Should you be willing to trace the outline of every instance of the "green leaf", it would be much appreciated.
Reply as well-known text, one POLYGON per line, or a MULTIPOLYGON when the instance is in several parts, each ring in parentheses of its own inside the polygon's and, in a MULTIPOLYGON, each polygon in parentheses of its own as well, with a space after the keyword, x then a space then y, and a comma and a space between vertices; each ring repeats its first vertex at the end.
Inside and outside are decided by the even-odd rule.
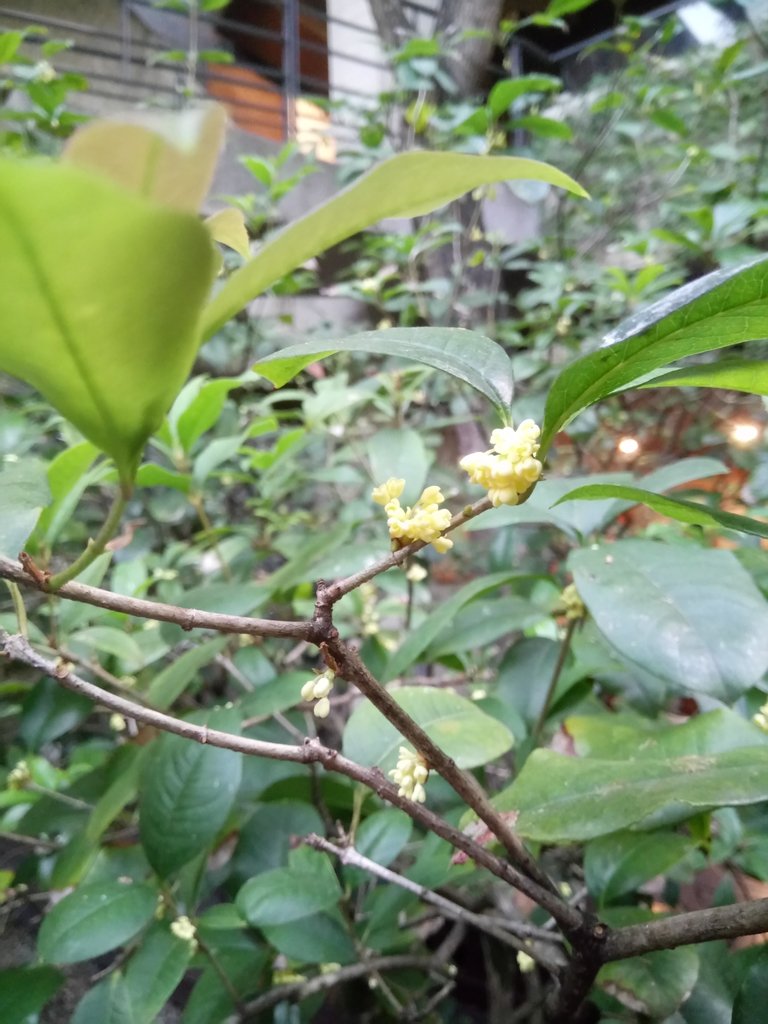
POLYGON ((47 478, 47 466, 42 462, 31 458, 18 463, 5 463, 0 470, 0 553, 16 558, 23 549, 39 518, 44 507, 48 505, 51 499, 47 478))
POLYGON ((711 364, 691 366, 665 373, 641 385, 644 388, 667 387, 682 387, 686 386, 719 388, 766 396, 768 392, 768 362, 757 360, 739 360, 719 360, 711 364))
POLYGON ((22 714, 18 729, 18 737, 29 750, 36 750, 74 728, 87 718, 93 710, 93 704, 88 699, 65 690, 56 682, 50 679, 43 678, 36 682, 24 700, 22 706, 22 714))
POLYGON ((418 500, 425 485, 428 472, 432 459, 419 432, 409 428, 391 429, 386 428, 376 431, 367 443, 367 454, 370 462, 372 479, 377 485, 392 477, 405 479, 405 484, 402 499, 403 505, 413 505, 418 500))
POLYGON ((591 894, 599 900, 600 905, 614 901, 627 894, 635 892, 642 884, 657 876, 662 875, 681 862, 694 845, 690 837, 668 832, 653 832, 643 835, 628 831, 621 831, 596 839, 587 846, 584 862, 585 879, 591 894))
MULTIPOLYGON (((139 811, 141 840, 149 862, 161 877, 166 877, 179 869, 196 855, 210 847, 229 816, 240 782, 243 756, 233 751, 201 744, 179 736, 166 734, 157 739, 146 763, 140 790, 139 811)), ((232 732, 239 731, 239 717, 234 710, 220 709, 209 712, 205 717, 208 728, 232 732)))
POLYGON ((55 905, 44 919, 38 937, 38 948, 41 958, 49 962, 64 964, 87 960, 112 950, 130 940, 153 918, 157 903, 157 892, 153 887, 144 884, 116 882, 100 882, 80 887, 55 905))
POLYGON ((578 842, 627 828, 646 830, 677 823, 704 811, 719 807, 748 805, 768 799, 768 748, 763 746, 701 756, 695 755, 669 759, 613 760, 571 757, 540 749, 531 753, 516 781, 494 799, 494 805, 502 812, 517 812, 516 831, 525 838, 545 843, 578 842))
POLYGON ((718 271, 686 285, 626 320, 605 338, 600 349, 576 361, 557 377, 548 395, 541 451, 546 452, 555 434, 576 414, 612 392, 663 366, 683 357, 714 350, 738 343, 768 336, 768 258, 763 258, 744 267, 718 271))
POLYGON ((332 963, 347 964, 354 963, 357 959, 357 953, 348 932, 336 917, 324 912, 289 923, 266 926, 262 930, 265 938, 272 947, 292 960, 313 964, 332 963))
POLYGON ((694 949, 683 947, 676 949, 659 951, 605 965, 598 975, 596 983, 636 1013, 641 1013, 648 1019, 659 1021, 668 1017, 688 998, 696 982, 699 969, 698 955, 694 949))
POLYGON ((733 1009, 732 1024, 755 1024, 765 1016, 765 1008, 768 1002, 768 964, 763 957, 752 965, 746 974, 737 995, 733 1009))
POLYGON ((131 1005, 136 1008, 136 1015, 139 1020, 150 1022, 155 1020, 183 978, 194 952, 193 944, 176 936, 165 922, 156 922, 143 938, 140 946, 129 960, 125 973, 124 981, 131 1005))
POLYGON ((241 915, 254 927, 282 925, 307 917, 336 905, 341 896, 341 888, 327 856, 306 849, 303 853, 313 853, 313 858, 303 858, 301 866, 290 866, 266 872, 247 882, 237 895, 236 904, 241 915))
POLYGON ((591 5, 596 0, 553 0, 546 9, 545 14, 550 18, 558 18, 568 14, 577 12, 591 5))
POLYGON ((507 111, 513 102, 523 96, 540 93, 562 90, 562 80, 556 76, 531 74, 503 80, 496 83, 491 90, 488 97, 487 105, 495 117, 499 117, 507 111))
POLYGON ((65 165, 21 164, 0 160, 0 262, 4 284, 0 305, 0 368, 32 385, 92 442, 113 457, 124 486, 132 481, 145 442, 159 424, 190 369, 198 346, 197 324, 199 311, 210 286, 214 253, 206 231, 194 216, 155 206, 118 189, 109 182, 65 165))
POLYGON ((660 514, 691 525, 725 528, 740 532, 768 538, 768 524, 745 516, 710 508, 698 503, 662 495, 634 487, 600 484, 580 487, 570 492, 558 500, 555 504, 572 501, 589 500, 603 500, 607 498, 622 499, 637 504, 643 504, 660 514))
POLYGON ((93 467, 93 463, 99 454, 98 448, 88 442, 83 442, 61 452, 48 464, 48 480, 52 501, 43 511, 37 524, 36 537, 43 539, 48 546, 52 546, 62 529, 70 520, 74 510, 82 494, 89 484, 98 480, 109 468, 107 464, 93 467))
POLYGON ((662 544, 645 540, 627 540, 572 552, 569 563, 577 588, 602 634, 626 660, 674 684, 682 692, 704 693, 730 702, 760 680, 768 665, 768 605, 745 570, 730 552, 706 550, 691 546, 662 544))
POLYGON ((527 115, 514 119, 510 124, 511 129, 522 129, 544 138, 554 138, 564 140, 572 140, 573 132, 569 125, 559 120, 536 115, 527 115))
POLYGON ((145 695, 150 704, 163 710, 171 706, 193 680, 202 668, 211 662, 226 645, 227 641, 226 637, 218 637, 196 646, 179 656, 168 666, 157 674, 152 680, 145 695))
POLYGON ((144 1024, 137 1015, 133 1006, 121 971, 115 971, 87 992, 80 1002, 71 1020, 71 1024, 92 1024, 97 1021, 101 1024, 144 1024))
POLYGON ((448 373, 479 391, 507 418, 514 391, 514 380, 511 362, 501 346, 479 333, 458 328, 421 327, 417 328, 392 328, 380 331, 365 332, 336 340, 308 341, 282 349, 277 354, 255 364, 254 369, 279 387, 291 380, 308 365, 341 351, 363 352, 383 356, 392 356, 416 361, 448 373))
POLYGON ((403 811, 387 808, 373 813, 366 818, 358 829, 355 838, 355 847, 360 854, 383 866, 391 864, 409 841, 412 833, 412 821, 403 811))
MULTIPOLYGON (((428 687, 401 687, 390 690, 396 701, 461 768, 470 768, 485 764, 502 755, 512 747, 515 739, 505 725, 483 712, 471 701, 451 691, 428 687)), ((363 764, 391 768, 395 766, 399 747, 408 743, 370 702, 364 701, 356 707, 345 726, 343 747, 346 757, 363 764)))
POLYGON ((17 967, 0 970, 0 1019, 6 1024, 27 1024, 31 1015, 38 1013, 63 983, 64 977, 58 970, 49 966, 37 966, 33 967, 17 967))
POLYGON ((320 833, 324 831, 322 819, 312 805, 296 800, 281 800, 259 806, 241 828, 232 861, 233 874, 236 879, 244 881, 251 877, 287 864, 289 851, 295 838, 314 832, 320 833))
POLYGON ((399 649, 395 652, 382 675, 382 681, 386 682, 401 675, 408 667, 416 661, 434 639, 449 626, 458 612, 467 604, 479 596, 520 578, 519 574, 509 573, 498 573, 479 578, 461 588, 450 598, 444 602, 420 624, 418 629, 411 632, 399 649))
POLYGON ((215 241, 233 250, 247 260, 250 255, 250 240, 242 211, 233 207, 229 207, 218 211, 206 219, 204 223, 215 241))
POLYGON ((195 213, 199 210, 208 192, 223 144, 227 119, 226 109, 214 102, 174 111, 156 109, 122 113, 117 117, 93 120, 76 131, 68 141, 63 152, 63 159, 73 165, 107 177, 130 192, 179 210, 195 213))
POLYGON ((412 217, 428 213, 480 186, 513 179, 542 181, 582 196, 587 194, 575 181, 552 166, 526 158, 478 156, 446 152, 413 151, 394 156, 375 167, 341 192, 273 236, 246 265, 235 272, 207 308, 203 320, 203 335, 209 337, 250 301, 289 272, 310 258, 383 219, 391 217, 412 217))

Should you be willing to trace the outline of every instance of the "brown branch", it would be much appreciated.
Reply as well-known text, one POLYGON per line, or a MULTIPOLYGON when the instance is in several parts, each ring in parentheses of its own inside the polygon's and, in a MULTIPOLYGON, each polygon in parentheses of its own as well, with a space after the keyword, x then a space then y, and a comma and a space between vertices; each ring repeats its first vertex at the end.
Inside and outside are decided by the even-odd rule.
POLYGON ((436 957, 405 954, 385 956, 346 966, 334 972, 319 975, 311 979, 277 986, 245 1005, 245 1015, 242 1019, 246 1021, 254 1019, 257 1015, 285 1000, 300 1001, 344 983, 368 976, 372 973, 403 969, 414 969, 426 971, 437 971, 442 978, 450 976, 450 970, 437 963, 436 957))
POLYGON ((555 918, 562 927, 573 932, 581 923, 581 913, 562 903, 560 899, 423 806, 399 795, 397 786, 392 783, 376 768, 363 767, 315 741, 309 741, 297 746, 258 740, 200 726, 126 700, 78 677, 65 663, 48 660, 35 651, 25 638, 0 630, 0 653, 31 666, 54 679, 65 688, 123 715, 159 729, 194 741, 250 755, 310 765, 316 763, 366 786, 387 802, 401 809, 423 828, 438 835, 494 875, 525 894, 555 918))
POLYGON ((310 834, 304 838, 304 842, 313 848, 337 857, 345 866, 356 867, 411 893, 423 902, 436 907, 444 917, 465 923, 491 936, 501 943, 526 952, 550 971, 557 973, 566 964, 561 952, 552 949, 552 941, 561 941, 551 934, 521 922, 509 921, 473 912, 436 892, 365 857, 352 846, 341 847, 316 834, 310 834), (548 945, 547 951, 542 950, 539 944, 527 944, 524 937, 533 935, 544 940, 548 945))
MULTIPOLYGON (((317 618, 321 626, 327 623, 331 607, 345 595, 383 572, 403 564, 411 555, 428 546, 424 541, 415 541, 385 556, 361 571, 327 585, 319 584, 317 596, 317 618)), ((453 516, 450 524, 444 533, 449 533, 492 507, 491 503, 487 497, 467 506, 460 512, 453 516)))
MULTIPOLYGON (((270 620, 208 612, 142 599, 119 595, 103 589, 71 581, 57 589, 56 595, 78 602, 138 617, 174 623, 187 631, 193 629, 208 629, 218 632, 257 636, 268 636, 309 640, 315 632, 315 627, 311 622, 270 620)), ((49 593, 45 580, 27 572, 21 564, 0 556, 0 577, 44 593, 49 593)))
POLYGON ((607 936, 603 945, 601 962, 608 962, 663 949, 671 949, 680 946, 768 932, 768 897, 748 902, 685 913, 613 930, 607 936))
POLYGON ((357 654, 336 637, 327 641, 325 646, 336 664, 339 674, 353 683, 425 759, 430 769, 437 771, 488 827, 504 846, 513 864, 541 887, 552 894, 560 913, 549 910, 560 925, 581 927, 581 915, 575 912, 575 920, 571 915, 571 925, 566 925, 562 913, 565 906, 553 884, 513 831, 502 813, 496 810, 474 776, 461 770, 455 763, 404 710, 390 694, 372 675, 357 654))

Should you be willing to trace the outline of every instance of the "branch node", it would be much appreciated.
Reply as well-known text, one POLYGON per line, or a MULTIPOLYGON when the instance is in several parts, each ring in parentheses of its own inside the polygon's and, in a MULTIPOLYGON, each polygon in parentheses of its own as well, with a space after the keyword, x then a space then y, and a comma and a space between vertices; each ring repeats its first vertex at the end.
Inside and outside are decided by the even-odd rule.
POLYGON ((19 561, 24 570, 42 590, 47 590, 51 575, 49 571, 40 568, 26 551, 22 551, 19 555, 19 561))

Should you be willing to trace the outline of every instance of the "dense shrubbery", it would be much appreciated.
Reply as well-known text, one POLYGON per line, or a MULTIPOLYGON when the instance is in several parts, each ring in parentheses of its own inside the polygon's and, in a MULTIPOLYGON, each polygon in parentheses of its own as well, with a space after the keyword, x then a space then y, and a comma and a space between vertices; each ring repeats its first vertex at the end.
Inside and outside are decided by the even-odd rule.
MULTIPOLYGON (((0 310, 0 454, 0 572, 10 590, 0 612, 3 673, 2 908, 10 946, 0 978, 2 1021, 150 1022, 180 1010, 184 1023, 312 1020, 325 1002, 339 1020, 574 1020, 746 1024, 760 1019, 768 979, 761 945, 725 949, 729 939, 766 932, 768 750, 765 672, 768 667, 766 460, 760 441, 768 365, 755 357, 768 333, 763 58, 754 32, 722 52, 658 58, 672 30, 629 21, 615 45, 626 60, 582 98, 556 97, 558 81, 539 75, 499 83, 482 106, 447 96, 438 43, 412 40, 397 57, 398 89, 364 125, 347 192, 249 250, 242 216, 198 219, 224 123, 215 106, 187 116, 198 144, 180 150, 173 117, 150 115, 143 130, 99 121, 78 132, 55 164, 0 160, 0 310), (288 338, 282 325, 232 319, 259 292, 305 286, 304 262, 383 217, 416 211, 420 216, 409 235, 367 234, 346 243, 353 270, 334 287, 365 302, 377 331, 288 338), (483 224, 478 192, 508 180, 545 200, 542 236, 511 246, 483 224), (382 158, 418 143, 444 152, 382 158), (716 351, 751 341, 746 358, 716 351), (526 131, 525 157, 506 142, 526 131)), ((0 37, 0 51, 33 108, 3 138, 15 153, 65 134, 67 81, 22 61, 19 40, 0 37)), ((272 200, 298 179, 281 158, 251 165, 267 196, 237 203, 254 234, 276 223, 272 200)))

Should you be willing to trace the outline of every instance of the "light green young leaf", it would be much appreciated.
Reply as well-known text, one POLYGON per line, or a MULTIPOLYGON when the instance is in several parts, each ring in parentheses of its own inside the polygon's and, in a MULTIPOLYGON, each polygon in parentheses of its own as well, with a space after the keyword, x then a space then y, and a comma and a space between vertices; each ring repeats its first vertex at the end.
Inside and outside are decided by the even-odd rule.
POLYGON ((232 206, 218 211, 203 221, 215 241, 233 250, 247 260, 250 255, 250 241, 242 211, 232 206))
POLYGON ((638 488, 604 484, 595 484, 577 488, 558 500, 555 504, 573 501, 587 500, 594 501, 610 498, 621 499, 637 504, 643 504, 660 514, 688 524, 703 526, 726 528, 740 532, 768 538, 768 524, 752 518, 707 507, 702 504, 658 494, 638 488))
POLYGON ((507 420, 514 389, 514 381, 511 362, 502 347, 478 332, 455 328, 422 327, 418 328, 395 328, 379 331, 365 332, 336 340, 310 341, 287 347, 254 365, 254 370, 267 378, 278 388, 290 381, 306 366, 341 351, 364 352, 382 356, 392 356, 416 361, 446 372, 468 384, 486 397, 507 420))
POLYGON ((4 285, 0 299, 0 369, 33 385, 92 442, 114 458, 124 487, 132 481, 144 443, 159 424, 188 373, 197 349, 197 316, 210 285, 214 253, 206 231, 195 217, 149 204, 92 175, 64 165, 22 163, 0 161, 0 264, 4 285))
POLYGON ((583 196, 585 191, 566 174, 547 164, 525 158, 480 156, 446 152, 414 151, 397 155, 381 163, 330 200, 322 204, 272 237, 247 264, 232 275, 205 311, 202 323, 203 337, 209 337, 250 301, 287 273, 319 253, 383 219, 391 217, 411 217, 428 213, 480 186, 515 179, 541 181, 583 196))
POLYGON ((757 360, 732 360, 718 361, 710 364, 687 367, 662 374, 643 384, 642 388, 671 387, 683 387, 687 386, 719 388, 766 396, 768 392, 768 362, 757 360))
MULTIPOLYGON (((452 692, 431 687, 401 687, 390 691, 398 703, 461 768, 470 768, 484 764, 500 756, 512 747, 515 739, 505 725, 483 712, 471 701, 452 692)), ((369 701, 358 705, 348 721, 344 733, 343 749, 346 756, 363 764, 394 768, 399 747, 407 743, 400 734, 369 701)))
POLYGON ((133 193, 179 210, 197 213, 209 190, 224 140, 227 118, 226 108, 214 103, 206 103, 176 111, 155 109, 121 113, 118 117, 93 120, 78 129, 64 147, 63 159, 73 165, 104 176, 133 193))
POLYGON ((576 414, 616 390, 677 359, 768 336, 768 258, 762 258, 743 267, 714 272, 677 290, 626 320, 605 338, 600 349, 583 357, 565 369, 554 382, 547 400, 541 451, 546 452, 555 434, 576 414))

